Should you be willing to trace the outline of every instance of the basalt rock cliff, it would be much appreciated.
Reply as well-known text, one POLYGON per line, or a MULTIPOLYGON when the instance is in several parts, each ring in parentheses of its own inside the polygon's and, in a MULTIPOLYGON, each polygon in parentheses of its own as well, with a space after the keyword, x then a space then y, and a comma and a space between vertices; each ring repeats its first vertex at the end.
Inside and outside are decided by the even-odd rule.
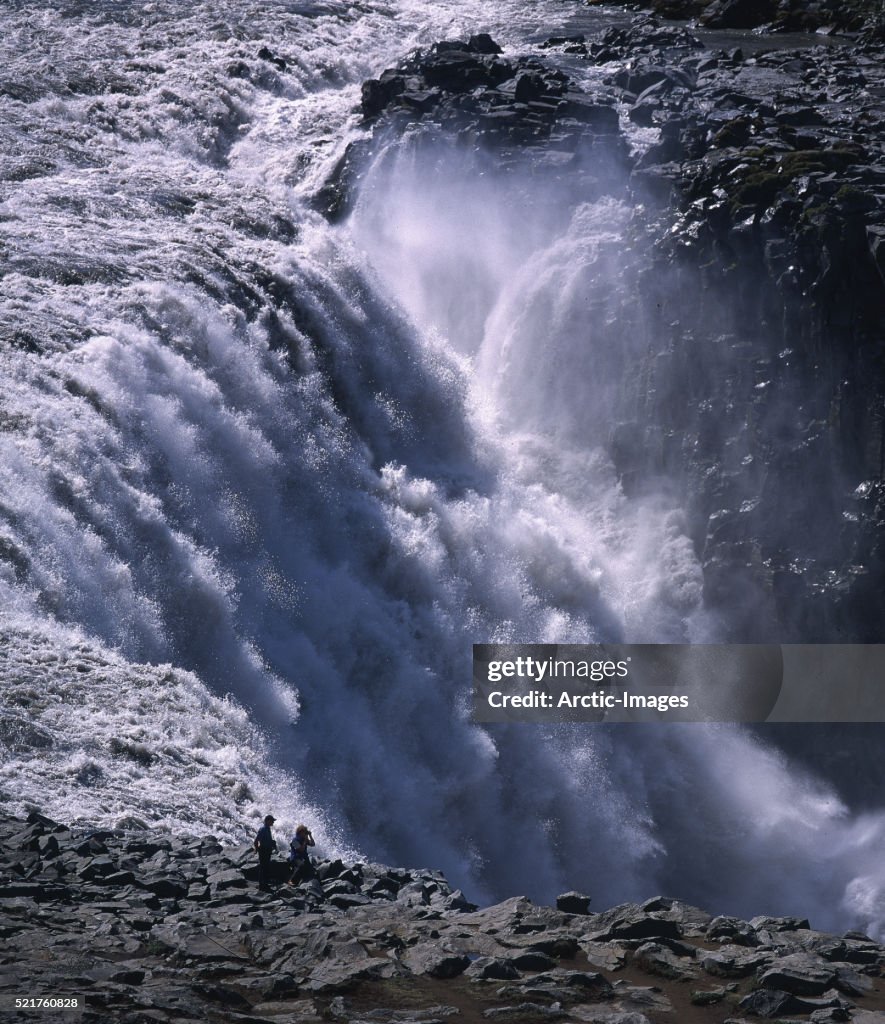
POLYGON ((352 146, 316 201, 330 218, 345 215, 359 191, 360 169, 386 145, 472 150, 504 176, 528 169, 534 181, 559 182, 588 202, 612 194, 635 211, 621 254, 619 301, 614 326, 587 319, 587 347, 595 346, 593 375, 610 382, 582 424, 588 445, 605 444, 627 493, 664 492, 687 511, 687 527, 703 565, 707 606, 722 613, 727 635, 737 641, 876 641, 882 639, 885 508, 885 154, 885 48, 873 20, 858 37, 834 45, 781 49, 775 37, 746 36, 744 48, 717 49, 690 31, 642 16, 592 37, 579 34, 551 38, 532 55, 507 56, 489 36, 437 43, 364 84, 362 102, 368 137, 352 146))

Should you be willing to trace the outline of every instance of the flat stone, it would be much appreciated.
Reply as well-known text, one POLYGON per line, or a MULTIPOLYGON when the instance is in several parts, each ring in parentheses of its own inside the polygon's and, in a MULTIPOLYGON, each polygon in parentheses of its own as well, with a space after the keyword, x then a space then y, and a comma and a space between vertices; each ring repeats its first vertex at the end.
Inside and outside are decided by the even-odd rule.
POLYGON ((516 968, 521 971, 546 971, 556 967, 556 959, 545 953, 538 950, 526 950, 507 957, 516 968))
POLYGON ((630 985, 622 981, 618 981, 612 987, 612 994, 620 1008, 631 1011, 666 1012, 672 1011, 673 1007, 667 996, 656 986, 640 986, 630 985))
POLYGON ((470 964, 470 958, 466 955, 442 948, 434 943, 424 943, 411 947, 402 954, 401 961, 413 974, 425 974, 437 978, 451 978, 463 973, 470 964))
POLYGON ((242 943, 232 934, 218 929, 214 929, 205 933, 192 934, 178 941, 178 947, 183 955, 208 961, 217 960, 244 960, 249 959, 249 952, 242 943))
POLYGON ((277 1000, 257 1003, 252 1006, 252 1014, 264 1014, 276 1018, 283 1014, 291 1014, 303 1019, 308 1019, 312 1018, 321 1019, 314 1001, 310 999, 297 999, 295 1000, 277 1000))
POLYGON ((369 897, 356 893, 337 893, 328 897, 328 902, 333 906, 339 909, 346 910, 355 907, 364 906, 373 902, 369 897))
POLYGON ((214 892, 232 889, 242 889, 248 887, 248 882, 241 871, 237 869, 229 869, 215 872, 207 876, 207 882, 214 892))
POLYGON ((528 1018, 556 1019, 566 1016, 566 1012, 560 1007, 556 1005, 549 1005, 530 1002, 525 1002, 510 1006, 493 1007, 483 1011, 483 1017, 490 1020, 517 1018, 528 1018))
POLYGON ((175 899, 187 895, 188 885, 183 877, 163 877, 161 878, 149 878, 142 881, 143 887, 162 899, 175 899))
POLYGON ((768 966, 775 956, 771 953, 766 951, 751 951, 743 947, 735 946, 727 946, 719 950, 701 954, 701 965, 707 973, 718 977, 735 978, 747 977, 759 969, 768 966))
POLYGON ((590 1005, 569 1007, 569 1017, 582 1021, 586 1024, 650 1024, 649 1018, 640 1012, 613 1008, 610 1004, 590 1005))
POLYGON ((836 972, 835 988, 842 992, 852 996, 863 996, 870 992, 873 986, 872 978, 858 972, 851 967, 843 964, 835 964, 836 972))
POLYGON ((751 919, 749 923, 751 927, 758 931, 763 929, 769 931, 795 931, 799 929, 809 929, 809 923, 807 919, 790 916, 780 917, 758 916, 751 919))
POLYGON ((797 995, 820 995, 835 984, 837 980, 837 972, 830 964, 805 954, 795 954, 774 960, 769 967, 759 975, 759 983, 764 988, 779 990, 797 995))
POLYGON ((740 1000, 739 1007, 752 1016, 767 1018, 780 1017, 785 1014, 803 1012, 795 996, 791 993, 770 988, 759 988, 740 1000))
POLYGON ((474 980, 509 980, 520 977, 520 973, 510 959, 490 957, 481 957, 470 964, 466 971, 466 975, 474 980))
POLYGON ((351 961, 333 960, 319 964, 311 970, 309 978, 300 987, 302 991, 320 994, 338 990, 348 990, 360 981, 377 980, 393 976, 397 967, 391 960, 367 957, 355 962, 351 961))

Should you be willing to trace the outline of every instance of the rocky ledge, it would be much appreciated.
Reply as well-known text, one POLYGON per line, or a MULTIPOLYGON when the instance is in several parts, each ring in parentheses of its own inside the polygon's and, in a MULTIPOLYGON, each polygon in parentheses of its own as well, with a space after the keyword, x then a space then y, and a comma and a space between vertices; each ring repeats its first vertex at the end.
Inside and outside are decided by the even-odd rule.
POLYGON ((857 31, 863 28, 881 12, 875 0, 771 0, 650 0, 646 3, 638 3, 634 0, 585 0, 592 6, 605 4, 648 8, 661 17, 677 20, 696 19, 700 25, 711 28, 740 29, 757 29, 772 33, 795 32, 819 32, 823 34, 857 31))
MULTIPOLYGON (((298 887, 259 893, 251 847, 224 848, 213 836, 162 836, 153 832, 77 831, 33 813, 25 820, 6 818, 0 822, 0 929, 4 938, 0 982, 5 1010, 14 996, 83 996, 80 1020, 151 1024, 199 1020, 307 1024, 323 1021, 423 1022, 442 1021, 571 1021, 586 1024, 646 1024, 667 1021, 725 1022, 756 1018, 798 1021, 885 1024, 884 947, 863 934, 829 935, 811 929, 808 921, 792 917, 718 918, 674 899, 660 897, 591 914, 588 897, 574 892, 559 896, 556 908, 535 905, 522 896, 480 910, 451 888, 439 872, 319 859, 316 878, 298 887)), ((32 1020, 35 1011, 11 1012, 8 1019, 32 1020)), ((42 1011, 42 1019, 72 1019, 72 1015, 42 1011)))

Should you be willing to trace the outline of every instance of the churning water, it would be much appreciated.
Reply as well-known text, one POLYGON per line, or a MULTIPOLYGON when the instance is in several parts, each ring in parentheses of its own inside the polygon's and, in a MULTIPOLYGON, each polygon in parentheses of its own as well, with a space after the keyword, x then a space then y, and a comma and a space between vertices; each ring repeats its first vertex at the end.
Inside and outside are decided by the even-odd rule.
POLYGON ((271 807, 286 827, 307 817, 326 852, 356 850, 373 859, 438 866, 479 899, 525 892, 544 900, 571 886, 592 892, 596 906, 666 890, 723 911, 809 913, 817 925, 878 925, 883 913, 878 816, 852 817, 829 790, 744 733, 724 727, 475 727, 469 720, 470 644, 476 641, 709 641, 719 634, 703 607, 701 574, 678 508, 652 496, 627 500, 595 436, 607 404, 606 347, 619 345, 617 299, 630 211, 620 200, 533 193, 530 179, 504 184, 466 155, 427 165, 393 142, 366 172, 353 216, 333 228, 309 204, 358 128, 359 83, 419 44, 482 29, 513 50, 559 27, 568 11, 555 2, 358 3, 227 0, 196 2, 7 2, 0 11, 0 339, 0 594, 3 644, 2 795, 13 809, 35 806, 68 821, 208 830, 238 839, 271 807))

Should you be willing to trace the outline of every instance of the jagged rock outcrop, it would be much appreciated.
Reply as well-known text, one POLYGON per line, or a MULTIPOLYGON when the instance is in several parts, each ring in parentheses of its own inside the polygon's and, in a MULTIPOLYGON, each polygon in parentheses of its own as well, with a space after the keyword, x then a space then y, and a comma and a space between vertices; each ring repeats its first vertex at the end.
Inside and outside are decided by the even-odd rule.
MULTIPOLYGON (((771 33, 794 32, 848 32, 861 30, 874 19, 876 12, 875 3, 858 0, 846 3, 842 0, 816 0, 812 4, 802 0, 650 0, 640 5, 663 18, 678 20, 696 19, 701 26, 714 29, 762 29, 771 33)), ((586 0, 592 6, 604 0, 586 0)), ((628 2, 626 0, 614 0, 615 4, 628 2)))
POLYGON ((594 445, 602 433, 626 491, 665 487, 688 512, 688 529, 704 566, 706 606, 721 613, 734 640, 809 640, 878 641, 885 621, 885 595, 877 584, 885 570, 885 416, 885 361, 881 357, 885 318, 885 110, 885 49, 872 32, 852 44, 789 50, 710 50, 689 31, 643 17, 590 37, 552 37, 534 56, 517 58, 496 52, 494 41, 445 42, 415 54, 363 87, 363 112, 374 136, 351 149, 317 201, 333 217, 346 211, 364 151, 405 132, 413 147, 444 138, 494 154, 497 167, 530 167, 535 180, 561 180, 586 201, 608 193, 635 205, 636 215, 621 269, 620 338, 599 346, 598 376, 612 386, 595 401, 596 419, 585 426, 594 445), (605 70, 585 94, 575 86, 575 70, 588 63, 605 70), (656 141, 632 139, 630 124, 657 132, 656 141))

